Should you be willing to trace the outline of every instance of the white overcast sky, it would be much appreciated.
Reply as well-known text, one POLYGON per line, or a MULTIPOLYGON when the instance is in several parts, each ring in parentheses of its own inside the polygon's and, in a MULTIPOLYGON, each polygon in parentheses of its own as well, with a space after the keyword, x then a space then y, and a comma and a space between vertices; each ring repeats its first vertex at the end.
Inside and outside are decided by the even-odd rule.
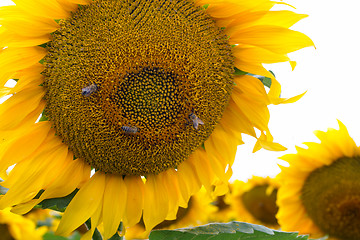
POLYGON ((280 171, 276 163, 282 162, 276 158, 287 153, 295 153, 295 145, 301 145, 302 142, 317 141, 317 139, 313 134, 313 130, 321 130, 325 131, 330 127, 338 129, 337 118, 348 127, 350 134, 359 145, 360 141, 360 111, 359 107, 360 99, 360 76, 357 72, 360 68, 360 13, 360 2, 356 0, 345 0, 341 1, 329 0, 290 0, 286 2, 296 7, 295 12, 308 14, 309 17, 294 25, 292 29, 304 32, 314 41, 316 48, 307 48, 289 55, 299 63, 293 72, 287 64, 279 64, 267 65, 267 68, 273 70, 282 85, 282 97, 289 97, 307 91, 306 95, 296 103, 284 105, 270 106, 270 129, 276 141, 287 147, 289 151, 281 152, 270 152, 263 149, 252 155, 250 145, 239 146, 236 160, 233 168, 234 172, 234 178, 246 179, 254 175, 269 175, 273 176, 280 171))
MULTIPOLYGON (((245 180, 253 175, 268 175, 273 176, 280 171, 276 164, 282 162, 276 158, 285 154, 294 152, 294 146, 306 141, 315 141, 316 139, 313 134, 314 130, 325 130, 329 127, 338 128, 337 119, 341 120, 348 128, 349 132, 356 142, 360 144, 360 110, 359 106, 360 100, 360 76, 357 72, 360 67, 360 14, 358 14, 360 4, 359 0, 288 0, 286 2, 296 7, 295 12, 308 14, 310 16, 296 24, 292 29, 304 32, 313 39, 317 49, 309 48, 290 54, 292 58, 298 62, 296 69, 292 71, 288 64, 279 64, 267 65, 266 67, 274 72, 282 85, 282 97, 290 97, 307 91, 306 95, 296 103, 276 106, 270 106, 270 129, 276 141, 286 146, 289 150, 284 152, 270 152, 262 149, 253 155, 252 147, 256 141, 248 137, 244 137, 246 144, 239 147, 235 163, 233 167, 234 173, 233 178, 245 180)), ((12 1, 0 0, 0 5, 8 5, 12 1)))

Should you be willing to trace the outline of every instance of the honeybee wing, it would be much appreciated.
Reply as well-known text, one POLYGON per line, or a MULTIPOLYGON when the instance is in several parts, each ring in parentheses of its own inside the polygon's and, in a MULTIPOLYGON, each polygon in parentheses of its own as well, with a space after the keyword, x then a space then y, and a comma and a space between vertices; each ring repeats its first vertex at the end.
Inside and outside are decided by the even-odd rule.
POLYGON ((98 88, 96 84, 92 84, 88 86, 87 86, 83 88, 82 87, 82 91, 81 93, 84 97, 88 97, 89 96, 93 93, 97 91, 98 88))
POLYGON ((121 129, 126 133, 133 133, 133 134, 138 132, 138 128, 136 127, 126 126, 122 126, 121 129))
POLYGON ((198 127, 198 121, 194 120, 193 122, 193 126, 197 131, 198 127))

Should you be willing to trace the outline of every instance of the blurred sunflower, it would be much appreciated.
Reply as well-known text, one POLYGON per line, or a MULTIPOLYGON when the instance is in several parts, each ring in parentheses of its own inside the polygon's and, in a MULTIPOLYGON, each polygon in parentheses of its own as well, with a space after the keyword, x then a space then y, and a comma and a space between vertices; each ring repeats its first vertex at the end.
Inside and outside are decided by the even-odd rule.
MULTIPOLYGON (((205 224, 209 222, 209 217, 218 209, 213 205, 211 204, 212 200, 206 192, 203 187, 200 191, 191 197, 186 208, 179 208, 177 214, 176 219, 172 220, 165 220, 153 228, 156 229, 175 229, 180 228, 191 227, 200 225, 205 224)), ((126 230, 125 239, 147 239, 149 236, 149 231, 146 231, 143 222, 141 222, 132 227, 131 227, 126 230)))
POLYGON ((209 222, 227 222, 235 220, 233 209, 231 207, 230 203, 228 203, 227 199, 229 194, 231 194, 231 183, 229 186, 229 190, 230 191, 225 194, 220 196, 216 196, 211 204, 215 206, 216 207, 216 211, 212 214, 209 217, 209 222))
POLYGON ((232 218, 238 221, 242 221, 251 223, 264 225, 273 228, 278 228, 278 224, 275 216, 278 210, 276 203, 276 198, 277 190, 279 185, 275 179, 268 177, 262 177, 254 176, 245 182, 237 180, 232 183, 230 187, 232 192, 226 195, 226 202, 231 206, 232 218))
POLYGON ((35 223, 31 220, 22 216, 10 212, 10 208, 6 208, 8 209, 0 210, 0 234, 1 234, 0 238, 3 240, 43 240, 43 235, 47 232, 47 227, 43 227, 37 228, 36 227, 35 223))
POLYGON ((15 205, 14 212, 25 213, 45 199, 65 196, 80 188, 64 213, 57 234, 67 235, 91 217, 93 227, 84 238, 90 238, 97 225, 104 221, 104 237, 109 238, 115 233, 121 220, 126 226, 134 226, 142 216, 146 228, 150 229, 166 219, 175 219, 178 207, 185 207, 190 197, 204 185, 207 190, 223 195, 226 191, 237 146, 242 143, 241 133, 250 134, 258 139, 254 149, 285 150, 280 144, 274 143, 268 128, 269 114, 267 105, 297 101, 300 96, 289 99, 280 99, 280 85, 261 64, 288 61, 287 53, 312 45, 312 41, 305 35, 287 28, 306 16, 288 11, 269 11, 277 3, 269 0, 228 1, 208 0, 139 0, 133 1, 106 0, 14 0, 15 5, 0 8, 0 87, 10 79, 15 79, 17 83, 14 88, 1 87, 1 95, 13 95, 0 106, 0 130, 2 145, 0 160, 0 172, 6 181, 2 185, 10 190, 0 199, 0 208, 15 205), (237 75, 239 70, 272 78, 271 88, 267 93, 261 81, 249 75, 237 75), (15 164, 8 177, 5 169, 15 164), (90 176, 91 167, 97 171, 90 176), (262 133, 256 136, 255 128, 262 133))
POLYGON ((53 232, 55 232, 60 221, 61 216, 61 212, 53 211, 55 210, 37 208, 33 208, 33 209, 24 215, 24 217, 31 220, 38 226, 46 226, 48 227, 48 231, 53 232))
POLYGON ((339 121, 339 130, 330 129, 326 132, 318 131, 314 133, 321 141, 321 143, 308 142, 304 144, 309 148, 303 148, 297 147, 297 154, 287 154, 280 158, 290 163, 290 167, 282 167, 282 171, 279 176, 281 183, 278 193, 278 201, 279 210, 277 217, 282 230, 287 231, 300 231, 301 234, 310 234, 314 237, 319 237, 326 234, 344 240, 355 240, 360 239, 360 230, 359 226, 360 222, 360 186, 359 182, 360 164, 360 150, 350 136, 345 126, 339 121))

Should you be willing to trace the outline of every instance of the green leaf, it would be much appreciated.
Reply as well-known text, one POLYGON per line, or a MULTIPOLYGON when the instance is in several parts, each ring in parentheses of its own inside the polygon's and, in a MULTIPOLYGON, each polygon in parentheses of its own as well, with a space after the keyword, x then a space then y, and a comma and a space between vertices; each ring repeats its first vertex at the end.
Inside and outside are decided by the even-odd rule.
POLYGON ((116 232, 112 237, 107 240, 121 240, 124 238, 120 236, 119 236, 118 232, 117 234, 116 232))
POLYGON ((298 239, 304 240, 308 239, 308 236, 302 235, 299 236, 298 233, 292 232, 284 232, 270 229, 264 226, 241 222, 230 222, 228 223, 213 223, 197 227, 189 228, 185 228, 174 230, 156 230, 152 231, 149 237, 150 240, 170 240, 174 239, 179 240, 262 240, 266 239, 277 240, 291 240, 298 239))
POLYGON ((9 189, 2 186, 0 186, 0 195, 5 195, 8 190, 9 189))
POLYGON ((56 235, 52 232, 48 232, 43 236, 43 240, 80 240, 81 236, 78 232, 74 232, 71 236, 67 237, 58 236, 56 235))
MULTIPOLYGON (((238 76, 241 75, 249 75, 259 79, 263 84, 265 86, 269 88, 271 87, 272 82, 271 78, 266 77, 259 75, 254 74, 246 72, 243 71, 237 68, 235 68, 235 73, 233 74, 238 76)), ((275 78, 275 74, 270 70, 269 71, 275 78)))
POLYGON ((263 85, 269 88, 271 87, 272 82, 271 78, 261 76, 257 78, 263 83, 263 85))
POLYGON ((44 113, 43 111, 39 120, 39 122, 46 121, 48 121, 48 118, 44 113))
POLYGON ((235 68, 234 76, 235 75, 244 75, 248 74, 248 73, 237 68, 235 68))
POLYGON ((48 47, 48 43, 42 43, 44 44, 38 45, 38 46, 43 48, 47 48, 48 47))
MULTIPOLYGON (((57 211, 64 212, 65 210, 65 209, 79 190, 80 189, 76 189, 70 194, 64 197, 60 198, 45 199, 38 204, 44 209, 52 209, 57 211)), ((39 196, 34 197, 37 198, 41 197, 40 196, 38 193, 39 196)))

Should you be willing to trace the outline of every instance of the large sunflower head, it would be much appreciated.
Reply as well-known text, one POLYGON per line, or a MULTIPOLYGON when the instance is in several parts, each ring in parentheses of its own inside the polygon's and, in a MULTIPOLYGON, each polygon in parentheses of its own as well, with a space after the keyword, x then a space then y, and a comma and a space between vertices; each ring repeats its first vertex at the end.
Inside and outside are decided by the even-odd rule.
POLYGON ((282 146, 274 142, 267 125, 269 120, 268 105, 295 101, 299 98, 279 99, 280 86, 270 73, 263 68, 261 64, 289 61, 288 53, 313 44, 304 34, 287 29, 305 16, 288 11, 269 11, 277 2, 266 0, 246 1, 188 0, 14 0, 15 5, 0 8, 0 76, 1 96, 12 96, 0 105, 0 131, 1 137, 0 172, 5 179, 3 186, 10 189, 0 201, 0 208, 15 206, 13 211, 24 213, 45 199, 62 197, 74 192, 75 196, 66 210, 58 229, 59 234, 67 235, 88 219, 92 219, 92 228, 86 237, 90 237, 96 226, 103 221, 105 238, 112 237, 121 222, 130 227, 140 221, 141 215, 148 230, 165 220, 175 219, 178 206, 186 207, 190 197, 204 185, 207 190, 221 195, 226 191, 237 146, 241 141, 241 133, 252 135, 258 139, 255 149, 284 150, 282 146), (252 75, 261 75, 273 79, 270 91, 265 90, 262 82, 252 75), (17 82, 14 88, 2 87, 11 78, 17 82), (15 164, 9 175, 5 174, 6 169, 15 164), (95 168, 95 174, 90 175, 91 168, 95 168), (255 128, 262 133, 256 136, 255 128))
POLYGON ((311 234, 315 237, 321 236, 326 234, 341 240, 353 240, 360 239, 360 232, 359 228, 360 220, 360 186, 359 182, 360 164, 360 150, 350 136, 345 126, 339 122, 340 130, 330 129, 326 132, 317 131, 315 134, 321 141, 321 143, 304 143, 308 148, 297 148, 297 154, 287 154, 281 158, 286 161, 291 165, 288 167, 283 167, 279 177, 281 181, 281 185, 278 193, 278 199, 279 211, 277 215, 278 220, 282 229, 286 231, 299 231, 305 234, 311 234))

